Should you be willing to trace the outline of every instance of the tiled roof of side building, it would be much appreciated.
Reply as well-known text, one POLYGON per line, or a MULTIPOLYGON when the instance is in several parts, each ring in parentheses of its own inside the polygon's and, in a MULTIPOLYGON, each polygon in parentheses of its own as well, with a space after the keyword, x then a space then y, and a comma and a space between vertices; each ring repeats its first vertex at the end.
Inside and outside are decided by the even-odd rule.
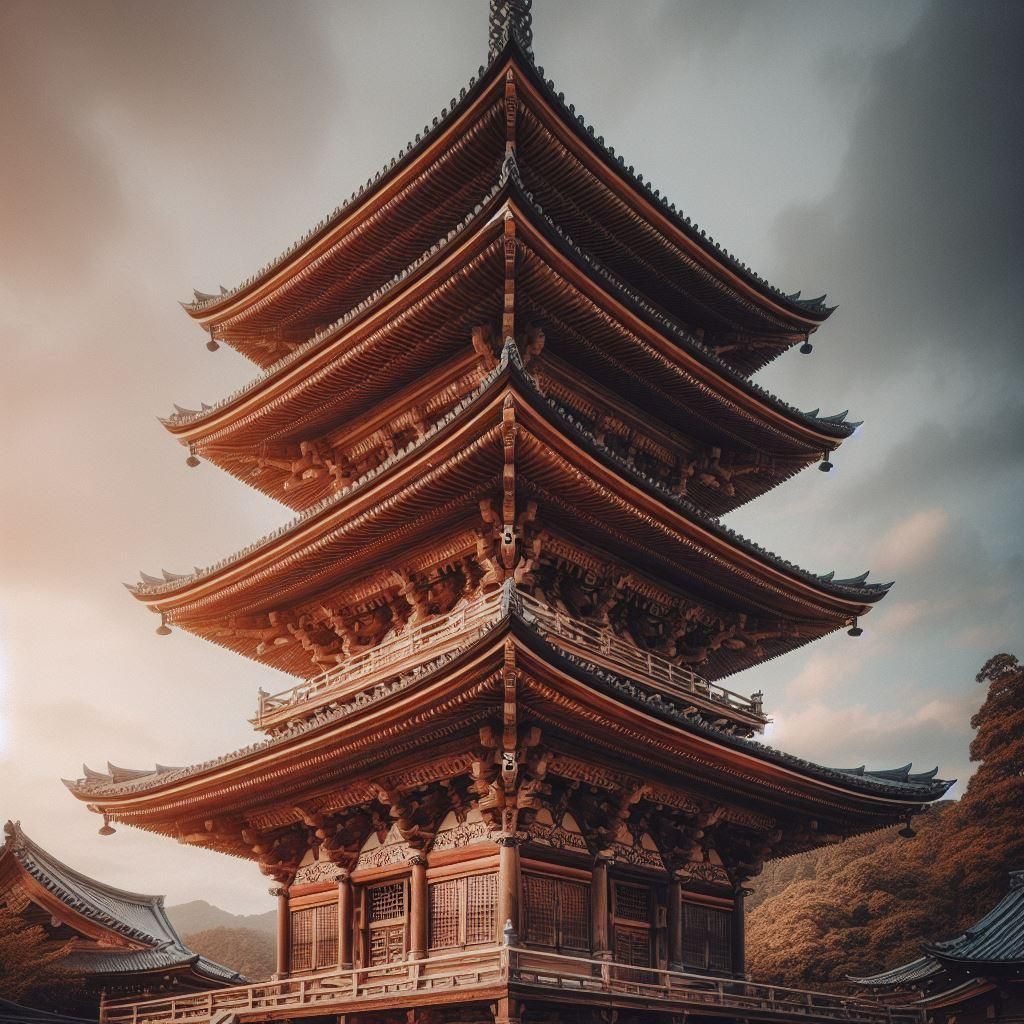
POLYGON ((960 965, 966 967, 973 965, 982 968, 1024 964, 1024 869, 1010 872, 1010 887, 1003 899, 986 915, 960 935, 947 940, 923 944, 924 957, 872 976, 849 978, 857 984, 868 987, 897 987, 919 983, 942 973, 947 966, 960 965))
POLYGON ((121 952, 105 950, 101 952, 87 951, 75 951, 60 962, 65 966, 97 975, 144 973, 187 967, 194 973, 214 981, 240 984, 245 982, 245 977, 233 970, 179 946, 172 946, 162 949, 121 952))
POLYGON ((941 964, 930 956, 925 956, 876 975, 861 977, 849 976, 850 981, 862 986, 883 988, 915 985, 928 980, 942 972, 941 964))
MULTIPOLYGON (((140 951, 153 959, 152 967, 140 966, 131 969, 140 970, 202 962, 211 976, 227 980, 242 979, 235 972, 199 957, 183 944, 165 912, 162 896, 132 893, 98 881, 75 870, 51 855, 26 835, 18 822, 9 821, 4 825, 5 843, 0 849, 0 856, 7 854, 15 859, 22 869, 45 889, 79 915, 129 939, 151 946, 152 950, 140 951)), ((94 956, 90 963, 96 970, 113 971, 110 960, 95 954, 82 953, 83 957, 94 956)), ((128 776, 135 777, 142 773, 130 772, 128 776)))
POLYGON ((835 309, 826 305, 826 295, 804 300, 799 291, 789 294, 772 285, 733 254, 721 246, 639 174, 595 131, 544 75, 544 68, 535 64, 532 53, 517 33, 505 31, 497 37, 503 41, 499 49, 494 49, 494 36, 488 65, 479 67, 477 74, 444 109, 393 158, 350 197, 283 252, 234 288, 220 288, 219 293, 195 292, 195 302, 183 304, 190 313, 197 316, 269 278, 297 254, 328 232, 370 194, 382 186, 440 135, 471 102, 510 55, 518 54, 520 65, 533 76, 535 83, 580 137, 613 171, 631 184, 691 241, 757 291, 800 316, 822 321, 835 309))
POLYGON ((951 939, 926 945, 925 951, 941 961, 964 963, 1024 963, 1024 869, 1010 872, 1010 888, 1005 897, 984 917, 961 935, 951 939))

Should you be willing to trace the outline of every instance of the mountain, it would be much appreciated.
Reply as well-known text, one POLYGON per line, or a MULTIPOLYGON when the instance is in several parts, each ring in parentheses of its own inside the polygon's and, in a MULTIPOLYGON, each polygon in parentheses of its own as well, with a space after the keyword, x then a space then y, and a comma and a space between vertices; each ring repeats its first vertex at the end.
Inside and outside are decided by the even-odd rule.
POLYGON ((202 900, 198 900, 166 908, 166 912, 179 935, 185 936, 217 929, 245 929, 271 936, 276 935, 276 911, 271 910, 261 914, 245 915, 234 915, 202 900))
MULTIPOLYGON (((186 934, 183 938, 188 947, 214 961, 237 971, 252 981, 267 980, 275 969, 275 941, 272 935, 249 928, 215 927, 195 933, 186 934)), ((214 911, 218 908, 209 907, 214 911)))

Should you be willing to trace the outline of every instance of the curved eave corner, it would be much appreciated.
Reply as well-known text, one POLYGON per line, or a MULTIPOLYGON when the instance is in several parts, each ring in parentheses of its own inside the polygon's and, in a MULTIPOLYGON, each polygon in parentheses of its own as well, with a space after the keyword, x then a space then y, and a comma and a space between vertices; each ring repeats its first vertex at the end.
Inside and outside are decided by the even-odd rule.
MULTIPOLYGON (((177 589, 215 578, 221 571, 236 571, 247 558, 259 556, 271 545, 308 526, 312 519, 349 499, 363 487, 396 468, 402 460, 420 453, 458 419, 468 416, 485 394, 511 378, 518 384, 520 396, 541 416, 560 425, 561 430, 589 450, 594 446, 570 418, 559 414, 540 395, 533 380, 523 367, 518 350, 514 344, 505 344, 499 364, 484 382, 441 424, 417 443, 400 452, 349 488, 325 499, 278 529, 210 567, 190 574, 178 574, 163 570, 160 577, 141 573, 140 584, 126 585, 130 592, 154 612, 168 611, 174 606, 177 589)), ((638 472, 624 466, 619 467, 626 478, 675 512, 682 515, 747 557, 754 557, 768 572, 781 573, 801 587, 811 586, 825 597, 865 606, 879 601, 893 584, 866 584, 868 573, 849 579, 834 579, 835 573, 816 575, 780 557, 749 540, 638 472)), ((606 461, 607 452, 591 452, 606 461)))

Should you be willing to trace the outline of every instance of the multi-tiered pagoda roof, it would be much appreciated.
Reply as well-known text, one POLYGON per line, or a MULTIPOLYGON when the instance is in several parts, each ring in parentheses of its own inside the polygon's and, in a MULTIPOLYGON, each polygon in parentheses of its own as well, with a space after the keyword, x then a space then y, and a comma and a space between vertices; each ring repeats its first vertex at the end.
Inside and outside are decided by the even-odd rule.
MULTIPOLYGON (((817 462, 824 470, 856 422, 797 410, 751 381, 752 373, 796 345, 803 350, 832 310, 770 287, 649 188, 565 103, 532 60, 528 0, 492 0, 490 64, 396 160, 280 258, 234 290, 201 296, 186 309, 211 335, 259 364, 259 376, 239 392, 197 411, 178 408, 164 423, 197 465, 206 460, 278 500, 297 515, 278 530, 206 569, 144 577, 131 592, 161 618, 160 635, 178 627, 294 677, 280 693, 260 693, 253 724, 266 735, 247 748, 190 767, 88 771, 67 786, 105 818, 254 860, 279 886, 279 973, 383 964, 494 940, 506 920, 530 949, 646 967, 742 971, 742 886, 767 860, 910 818, 949 788, 934 772, 842 770, 815 765, 754 740, 768 722, 760 693, 743 697, 722 680, 843 628, 852 634, 889 585, 805 570, 730 530, 718 518, 817 462), (564 898, 563 924, 541 921, 564 898)), ((508 957, 488 995, 502 1024, 518 1019, 508 957)), ((366 977, 347 978, 332 1007, 349 1013, 366 977)))

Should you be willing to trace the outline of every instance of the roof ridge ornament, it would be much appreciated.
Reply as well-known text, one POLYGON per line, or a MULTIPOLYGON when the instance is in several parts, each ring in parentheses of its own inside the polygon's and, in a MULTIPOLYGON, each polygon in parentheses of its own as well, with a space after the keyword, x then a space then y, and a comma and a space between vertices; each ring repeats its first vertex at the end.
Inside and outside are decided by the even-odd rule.
POLYGON ((532 23, 532 0, 490 0, 490 8, 488 28, 489 48, 489 59, 493 60, 510 40, 514 40, 529 59, 533 60, 532 44, 533 40, 532 23))

